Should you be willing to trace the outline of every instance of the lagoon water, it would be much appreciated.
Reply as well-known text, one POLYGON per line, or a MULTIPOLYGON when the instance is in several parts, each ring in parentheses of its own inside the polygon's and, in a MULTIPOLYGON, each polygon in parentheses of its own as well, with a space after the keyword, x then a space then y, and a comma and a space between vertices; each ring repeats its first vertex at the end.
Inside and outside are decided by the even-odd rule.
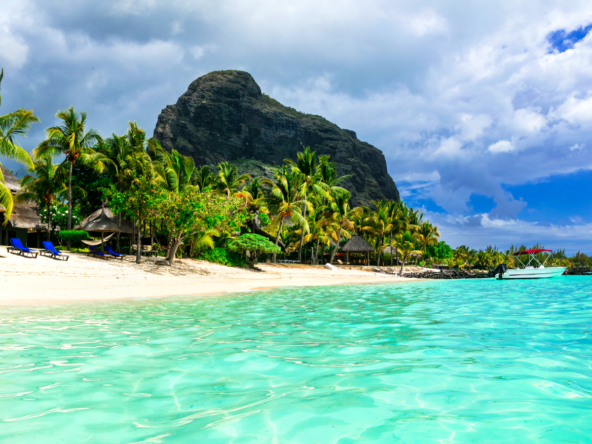
POLYGON ((185 298, 114 303, 3 309, 0 313, 0 441, 4 443, 304 443, 529 443, 592 443, 592 279, 585 277, 565 277, 538 281, 496 281, 492 280, 424 282, 384 285, 286 289, 197 300, 185 298))

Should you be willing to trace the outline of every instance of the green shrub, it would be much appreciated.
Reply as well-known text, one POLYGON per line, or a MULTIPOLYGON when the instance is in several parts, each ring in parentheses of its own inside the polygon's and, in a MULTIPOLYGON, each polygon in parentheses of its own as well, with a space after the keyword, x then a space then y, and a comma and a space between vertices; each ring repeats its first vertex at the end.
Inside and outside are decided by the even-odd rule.
POLYGON ((86 231, 80 230, 81 231, 72 230, 68 231, 64 230, 65 231, 59 231, 58 236, 62 242, 67 242, 69 241, 73 243, 79 242, 82 240, 89 240, 91 239, 89 235, 86 231))
POLYGON ((426 261, 420 261, 418 265, 422 267, 424 267, 426 265, 426 261))
POLYGON ((218 247, 211 250, 207 250, 202 253, 198 258, 198 259, 220 264, 222 265, 236 267, 244 267, 248 263, 246 259, 241 255, 234 253, 223 248, 218 247))

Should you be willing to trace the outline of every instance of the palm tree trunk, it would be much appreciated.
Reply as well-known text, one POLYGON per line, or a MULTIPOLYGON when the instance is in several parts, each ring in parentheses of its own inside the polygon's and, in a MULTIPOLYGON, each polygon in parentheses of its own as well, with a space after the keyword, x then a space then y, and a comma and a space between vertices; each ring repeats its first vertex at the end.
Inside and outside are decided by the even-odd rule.
MULTIPOLYGON (((116 236, 116 251, 118 252, 122 251, 120 249, 120 240, 121 234, 119 231, 116 236)), ((118 227, 121 228, 121 219, 122 217, 120 212, 118 215, 118 227)))
POLYGON ((314 255, 315 265, 319 263, 318 257, 318 253, 320 241, 321 240, 317 237, 316 249, 315 250, 314 255))
POLYGON ((380 266, 381 261, 382 257, 382 253, 381 249, 382 243, 382 235, 380 235, 378 241, 378 251, 377 266, 380 266))
MULTIPOLYGON (((69 165, 68 189, 68 212, 67 229, 69 232, 72 228, 72 181, 73 165, 71 161, 69 165)), ((69 239, 67 242, 67 250, 70 251, 71 249, 71 242, 69 239)))
POLYGON ((390 233, 389 239, 390 257, 390 265, 392 268, 393 264, 392 246, 392 230, 390 233))
POLYGON ((404 269, 404 265, 406 257, 407 256, 403 256, 401 262, 401 266, 400 270, 399 275, 402 276, 404 269))
MULTIPOLYGON (((276 247, 278 245, 282 227, 284 218, 283 220, 283 217, 280 221, 280 223, 278 231, 275 242, 276 247)), ((276 259, 277 255, 275 252, 273 255, 273 263, 276 263, 276 259)))
POLYGON ((50 242, 51 240, 51 205, 48 201, 47 206, 48 217, 47 222, 47 241, 50 242))
MULTIPOLYGON (((304 233, 304 226, 302 226, 301 229, 300 243, 298 253, 298 260, 301 264, 302 260, 302 252, 304 233)), ((304 208, 303 220, 305 221, 307 212, 306 202, 304 208)))
POLYGON ((136 263, 140 264, 141 262, 141 242, 142 232, 141 227, 142 221, 141 214, 138 220, 137 241, 137 242, 136 263))
POLYGON ((150 228, 151 244, 149 245, 153 246, 154 244, 154 222, 151 222, 150 224, 150 228))
POLYGON ((332 253, 329 264, 332 264, 336 253, 336 251, 339 247, 341 236, 342 231, 342 227, 340 224, 340 228, 339 230, 337 243, 332 253))

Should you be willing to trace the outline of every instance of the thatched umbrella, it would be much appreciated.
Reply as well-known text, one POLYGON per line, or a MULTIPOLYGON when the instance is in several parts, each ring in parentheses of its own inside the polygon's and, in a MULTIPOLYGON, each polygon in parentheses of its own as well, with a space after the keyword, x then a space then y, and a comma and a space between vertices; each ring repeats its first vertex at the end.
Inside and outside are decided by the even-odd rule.
POLYGON ((375 251, 374 247, 370 244, 364 239, 356 233, 348 240, 348 242, 341 247, 340 252, 347 252, 347 257, 346 262, 349 262, 349 253, 367 253, 367 263, 369 266, 369 253, 375 251))
POLYGON ((101 245, 103 250, 104 233, 133 233, 133 225, 128 221, 122 220, 121 226, 118 222, 117 218, 103 202, 102 208, 93 213, 81 222, 80 226, 75 229, 87 231, 101 232, 101 245))

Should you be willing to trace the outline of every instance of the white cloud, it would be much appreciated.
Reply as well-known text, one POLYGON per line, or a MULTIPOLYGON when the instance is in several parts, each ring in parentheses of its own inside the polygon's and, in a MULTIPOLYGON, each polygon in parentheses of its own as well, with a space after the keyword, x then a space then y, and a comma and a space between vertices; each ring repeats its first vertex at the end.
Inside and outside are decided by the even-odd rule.
POLYGON ((6 68, 20 69, 28 59, 29 51, 29 47, 25 39, 14 30, 23 25, 30 25, 30 20, 26 13, 27 7, 32 7, 28 1, 7 0, 1 5, 2 12, 0 15, 0 63, 6 68))
POLYGON ((509 249, 511 245, 522 245, 531 246, 537 243, 542 243, 546 248, 555 249, 566 249, 567 254, 572 254, 578 251, 592 251, 592 223, 583 223, 579 220, 572 225, 544 224, 513 219, 501 219, 493 218, 487 214, 461 217, 430 212, 426 212, 426 216, 438 226, 443 238, 454 248, 463 245, 469 245, 473 248, 482 249, 489 245, 496 246, 502 250, 509 249))
POLYGON ((433 33, 438 33, 446 31, 448 28, 447 23, 445 18, 441 16, 433 10, 424 10, 409 18, 405 21, 413 33, 418 36, 422 36, 433 33))
MULTIPOLYGON (((387 0, 300 1, 288 4, 266 0, 216 2, 133 0, 95 2, 4 0, 0 17, 0 62, 18 71, 19 77, 6 70, 4 106, 33 108, 48 125, 57 110, 72 105, 88 111, 93 125, 106 133, 124 130, 128 120, 136 120, 150 132, 162 107, 177 100, 194 78, 216 69, 243 69, 251 72, 265 93, 301 111, 321 115, 341 126, 356 131, 360 139, 370 142, 384 152, 395 181, 406 180, 405 189, 410 196, 430 197, 446 210, 467 216, 472 210, 467 204, 473 193, 495 199, 501 219, 510 220, 525 203, 503 191, 502 184, 519 184, 592 167, 592 152, 582 147, 592 136, 592 41, 591 35, 564 53, 552 53, 546 36, 559 29, 573 30, 592 22, 592 4, 588 1, 534 0, 526 3, 509 0, 483 3, 477 8, 468 0, 456 2, 394 2, 387 0)), ((35 145, 43 130, 39 124, 25 143, 35 145)))
POLYGON ((487 148, 493 153, 502 153, 514 151, 515 147, 513 143, 507 140, 501 140, 491 145, 487 148))

